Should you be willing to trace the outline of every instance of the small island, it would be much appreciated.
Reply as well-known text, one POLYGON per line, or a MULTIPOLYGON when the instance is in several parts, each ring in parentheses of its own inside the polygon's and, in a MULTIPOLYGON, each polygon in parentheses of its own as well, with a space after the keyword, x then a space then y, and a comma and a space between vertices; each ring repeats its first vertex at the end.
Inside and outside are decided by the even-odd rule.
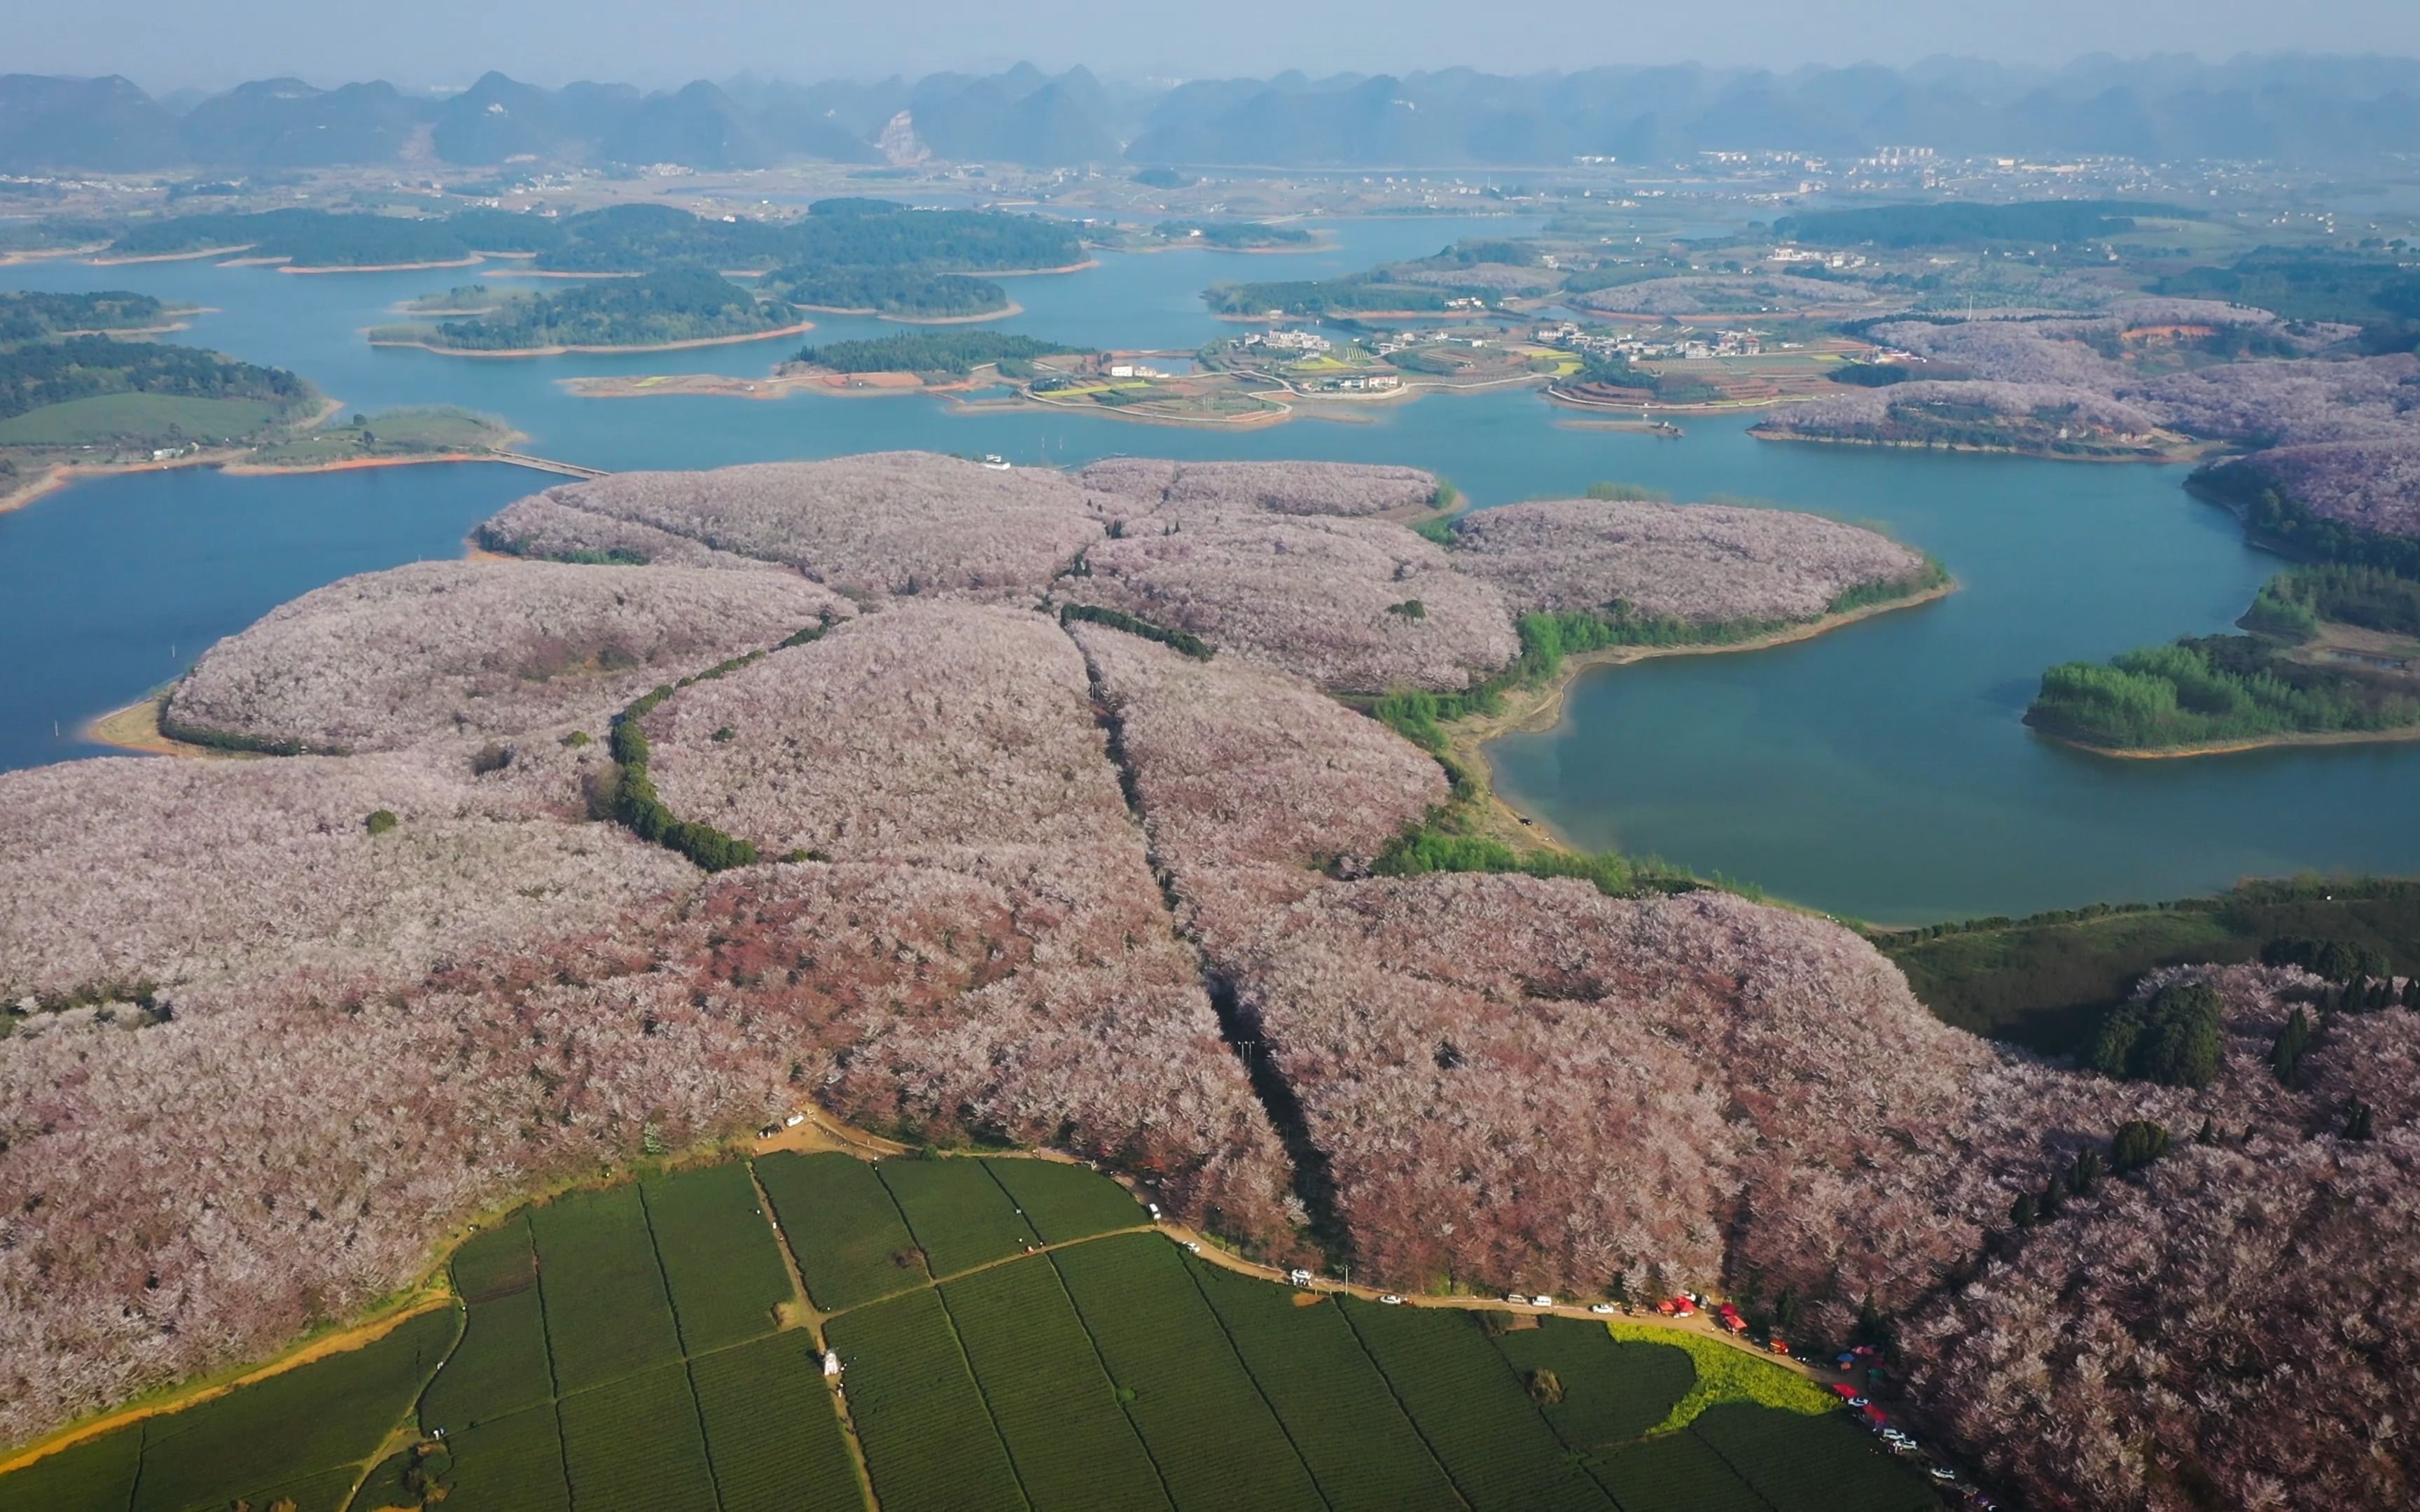
POLYGON ((664 349, 758 340, 794 334, 813 328, 790 303, 761 298, 728 279, 702 268, 683 266, 637 276, 585 284, 553 294, 516 294, 504 297, 489 314, 435 323, 373 328, 368 336, 373 346, 412 347, 448 354, 505 357, 664 349))
POLYGON ((394 307, 397 313, 425 317, 470 317, 491 314, 501 306, 506 296, 484 284, 473 284, 456 286, 442 293, 431 294, 402 301, 394 307))
POLYGON ((783 268, 766 275, 759 286, 803 309, 835 314, 870 315, 908 323, 939 323, 1000 318, 1020 313, 1001 285, 991 280, 910 268, 826 267, 783 268))
POLYGON ((81 294, 37 291, 0 291, 0 347, 55 338, 87 335, 132 336, 156 334, 185 329, 190 316, 198 313, 199 306, 165 302, 154 297, 125 290, 105 290, 81 294))
POLYGON ((1153 240, 1140 243, 1133 250, 1170 250, 1188 247, 1224 252, 1289 253, 1315 251, 1329 239, 1298 226, 1264 222, 1205 219, 1191 221, 1168 221, 1160 223, 1152 233, 1153 240))
POLYGON ((2173 644, 2127 653, 2106 664, 2067 663, 2049 669, 2024 722, 2050 737, 2093 751, 2131 757, 2197 756, 2273 746, 2420 738, 2420 582, 2376 567, 2331 564, 2300 567, 2272 579, 2239 623, 2247 635, 2183 638, 2173 644))

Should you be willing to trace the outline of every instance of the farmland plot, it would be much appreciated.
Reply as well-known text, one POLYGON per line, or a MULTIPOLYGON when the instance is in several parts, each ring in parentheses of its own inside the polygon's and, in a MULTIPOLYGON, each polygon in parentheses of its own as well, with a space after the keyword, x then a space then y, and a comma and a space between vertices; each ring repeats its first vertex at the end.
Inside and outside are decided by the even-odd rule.
POLYGON ((801 1330, 778 1334, 694 1360, 690 1369, 723 1512, 861 1512, 864 1496, 844 1439, 813 1339, 801 1330))
POLYGON ((1766 1504, 1706 1443, 1688 1431, 1662 1435, 1621 1448, 1592 1463, 1595 1474, 1627 1512, 1657 1512, 1665 1507, 1690 1512, 1770 1512, 1766 1504))
POLYGON ((621 1186, 602 1192, 573 1193, 530 1211, 530 1223, 536 1242, 546 1323, 557 1390, 567 1395, 680 1357, 679 1341, 637 1186, 621 1186))
POLYGON ((1033 1259, 996 1267, 941 1288, 941 1295, 1031 1504, 1039 1512, 1090 1512, 1094 1509, 1167 1509, 1170 1504, 1156 1473, 1054 1271, 1047 1260, 1033 1259))
POLYGON ((1301 1460, 1187 1273, 1179 1249, 1157 1235, 1116 1236, 1050 1253, 1115 1384, 1135 1394, 1127 1409, 1179 1509, 1320 1507, 1324 1504, 1301 1460))
POLYGON ((1045 1243, 1055 1243, 1146 1224, 1148 1216, 1126 1190, 1114 1181, 1084 1167, 1057 1161, 1034 1159, 985 1159, 984 1163, 1045 1243))
POLYGON ((563 1398, 559 1405, 564 1458, 579 1512, 717 1512, 715 1488, 685 1365, 676 1360, 563 1398))
POLYGON ((1938 1505, 1938 1498, 1915 1472, 1882 1450, 1843 1413, 1809 1416, 1743 1403, 1726 1403, 1706 1410, 1688 1430, 1712 1447, 1733 1471, 1778 1512, 1911 1512, 1938 1505))
POLYGON ((1447 1476, 1397 1403, 1391 1391, 1332 1302, 1298 1307, 1290 1290, 1197 1260, 1188 1266, 1254 1380, 1280 1419, 1331 1506, 1339 1512, 1390 1512, 1394 1509, 1453 1508, 1461 1504, 1447 1476))
POLYGON ((554 1396, 541 1298, 535 1285, 473 1304, 468 1308, 462 1339, 427 1388, 421 1402, 421 1423, 427 1428, 452 1432, 548 1401, 554 1396))
POLYGON ((50 1454, 0 1479, 0 1512, 49 1512, 69 1508, 126 1508, 134 1484, 145 1427, 139 1422, 50 1454))
POLYGON ((1547 1317, 1537 1329, 1505 1333, 1495 1343, 1525 1384, 1535 1372, 1551 1372, 1561 1392, 1560 1402, 1541 1401, 1539 1409, 1563 1443, 1572 1451, 1588 1452, 1634 1441, 1663 1421, 1690 1387, 1696 1376, 1689 1356, 1679 1349, 1645 1342, 1620 1342, 1599 1322, 1547 1317))
POLYGON ((570 1494, 564 1467, 564 1451, 556 1406, 549 1402, 447 1437, 452 1456, 451 1490, 442 1504, 445 1512, 570 1512, 570 1494))
POLYGON ((1508 1365, 1470 1316, 1344 1300, 1340 1306, 1432 1448, 1435 1451, 1476 1512, 1571 1508, 1600 1512, 1609 1504, 1603 1491, 1572 1464, 1508 1365))
POLYGON ((948 1276, 1022 1253, 1038 1242, 1037 1236, 1001 1184, 995 1180, 981 1161, 968 1159, 891 1159, 876 1167, 898 1206, 934 1277, 948 1276))
POLYGON ((536 1279, 536 1264, 525 1211, 520 1211, 495 1227, 473 1235, 456 1251, 450 1265, 455 1289, 468 1304, 524 1289, 536 1279))
POLYGON ((859 1305, 924 1281, 926 1273, 913 1255, 916 1245, 881 1180, 868 1164, 834 1151, 810 1154, 778 1151, 758 1159, 754 1165, 816 1308, 828 1313, 859 1305))
POLYGON ((153 1423, 147 1435, 132 1512, 170 1512, 258 1497, 260 1492, 341 1467, 356 1467, 368 1460, 405 1415, 453 1342, 460 1319, 451 1307, 415 1316, 371 1343, 280 1374, 153 1423))
POLYGON ((845 1390, 877 1498, 885 1512, 1014 1512, 1028 1505, 937 1292, 927 1288, 833 1319, 827 1338, 846 1365, 845 1390))
POLYGON ((295 1481, 269 1488, 245 1500, 255 1506, 276 1507, 290 1504, 294 1512, 345 1512, 360 1472, 356 1465, 326 1470, 295 1481))
POLYGON ((741 1342, 773 1331, 778 1305, 794 1300, 790 1281, 745 1163, 730 1163, 653 1178, 642 1183, 641 1191, 670 1295, 683 1351, 693 1355, 741 1342))

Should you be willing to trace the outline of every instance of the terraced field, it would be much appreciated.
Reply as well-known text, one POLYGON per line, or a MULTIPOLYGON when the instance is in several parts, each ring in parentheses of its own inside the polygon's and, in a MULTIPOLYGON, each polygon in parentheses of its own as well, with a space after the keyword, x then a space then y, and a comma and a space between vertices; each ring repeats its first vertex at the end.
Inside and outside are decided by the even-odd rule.
POLYGON ((1185 1254, 1118 1185, 1074 1165, 1014 1158, 891 1160, 780 1153, 573 1194, 511 1215, 461 1245, 450 1263, 458 1306, 420 1314, 372 1344, 79 1443, 0 1476, 0 1512, 204 1512, 234 1505, 324 1512, 429 1507, 457 1512, 1173 1512, 1245 1507, 1331 1512, 1570 1508, 1606 1512, 1923 1512, 1934 1494, 1838 1413, 1789 1412, 1743 1399, 1729 1378, 1776 1368, 1743 1356, 1702 1381, 1690 1352, 1621 1330, 1559 1318, 1531 1327, 1476 1312, 1388 1306, 1276 1286, 1185 1254))

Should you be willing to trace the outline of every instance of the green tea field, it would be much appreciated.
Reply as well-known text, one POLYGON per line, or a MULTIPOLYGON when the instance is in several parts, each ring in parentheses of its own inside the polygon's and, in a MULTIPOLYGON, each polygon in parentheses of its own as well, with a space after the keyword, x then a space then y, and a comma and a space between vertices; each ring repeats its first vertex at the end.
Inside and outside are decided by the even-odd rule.
POLYGON ((1017 1158, 890 1159, 782 1152, 568 1195, 512 1214, 461 1245, 450 1263, 458 1305, 416 1316, 376 1341, 49 1454, 0 1477, 0 1512, 366 1512, 442 1507, 445 1512, 1060 1512, 1569 1508, 1607 1512, 1920 1512, 1939 1504, 1931 1489, 1795 1376, 1707 1339, 1676 1349, 1643 1325, 1380 1304, 1278 1285, 1213 1262, 1159 1234, 1123 1188, 1075 1165, 1017 1158))

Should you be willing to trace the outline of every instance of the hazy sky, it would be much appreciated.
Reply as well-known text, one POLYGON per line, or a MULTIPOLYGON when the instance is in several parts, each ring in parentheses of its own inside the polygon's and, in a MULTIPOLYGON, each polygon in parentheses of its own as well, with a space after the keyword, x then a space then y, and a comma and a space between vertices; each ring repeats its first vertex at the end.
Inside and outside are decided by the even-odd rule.
POLYGON ((1392 71, 1462 64, 1502 72, 1685 60, 1785 68, 1803 63, 1906 62, 1941 53, 2052 65, 2088 52, 2195 54, 2209 59, 2269 51, 2420 54, 2420 0, 1731 0, 1704 6, 1627 0, 1518 0, 1481 7, 1435 0, 1221 0, 1197 6, 1115 0, 890 0, 714 8, 637 0, 0 0, 0 71, 124 74, 155 90, 292 73, 321 84, 380 76, 407 85, 466 83, 489 67, 547 85, 586 76, 658 85, 751 69, 795 79, 997 68, 1024 57, 1052 69, 1081 62, 1105 74, 1190 77, 1281 69, 1392 71))

